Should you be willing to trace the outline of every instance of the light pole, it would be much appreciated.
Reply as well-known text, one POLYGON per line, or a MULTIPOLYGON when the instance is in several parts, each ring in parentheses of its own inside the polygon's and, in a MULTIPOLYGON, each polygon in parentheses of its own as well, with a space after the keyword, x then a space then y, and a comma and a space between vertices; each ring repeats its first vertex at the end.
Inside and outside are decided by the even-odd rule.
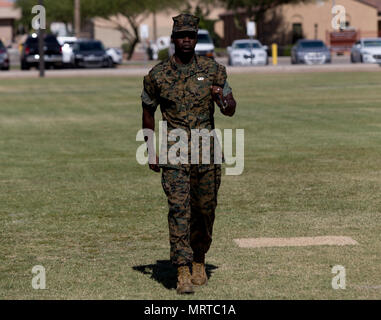
POLYGON ((76 37, 80 37, 81 31, 81 15, 80 0, 75 0, 74 12, 75 34, 76 37))
MULTIPOLYGON (((44 41, 45 33, 43 27, 41 20, 38 31, 39 49, 39 74, 42 79, 45 75, 45 70, 44 51, 44 41)), ((39 4, 40 6, 44 6, 44 0, 39 0, 39 4)))
POLYGON ((153 11, 153 39, 156 44, 157 38, 157 26, 156 11, 153 11))

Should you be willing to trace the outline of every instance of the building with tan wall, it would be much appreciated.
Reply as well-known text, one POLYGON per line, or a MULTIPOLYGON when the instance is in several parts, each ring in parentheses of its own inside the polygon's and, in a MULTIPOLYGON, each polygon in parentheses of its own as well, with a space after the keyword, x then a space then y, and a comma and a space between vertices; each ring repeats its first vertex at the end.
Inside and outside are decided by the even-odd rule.
MULTIPOLYGON (((272 18, 262 25, 258 25, 258 38, 265 44, 277 43, 281 45, 291 44, 298 37, 303 37, 309 39, 319 39, 328 43, 328 33, 334 31, 331 23, 333 18, 332 9, 333 4, 345 7, 347 27, 357 30, 358 37, 375 37, 381 34, 381 0, 313 0, 306 4, 286 5, 281 6, 268 13, 272 18)), ((208 18, 218 20, 215 26, 216 33, 223 39, 222 46, 229 46, 234 39, 247 38, 245 29, 247 18, 244 9, 239 10, 239 27, 234 22, 234 16, 232 12, 227 11, 222 7, 213 7, 208 18)), ((172 17, 178 14, 182 11, 177 9, 163 11, 156 14, 150 14, 140 18, 139 23, 148 25, 150 33, 149 40, 164 36, 170 36, 172 27, 172 17)), ((120 47, 125 41, 121 32, 117 30, 115 21, 127 25, 129 24, 120 17, 114 17, 114 23, 100 18, 94 19, 94 37, 101 40, 109 47, 120 47)), ((196 1, 192 1, 195 7, 196 1)))
MULTIPOLYGON (((167 9, 169 10, 164 10, 155 14, 149 14, 139 18, 139 25, 144 24, 148 25, 149 31, 149 40, 153 40, 162 37, 167 37, 171 35, 173 23, 172 17, 181 13, 181 9, 167 9)), ((102 18, 97 18, 93 20, 94 26, 94 36, 95 38, 103 41, 106 46, 111 47, 120 47, 125 41, 121 32, 117 30, 117 25, 121 24, 128 27, 128 23, 124 17, 112 17, 109 21, 102 18)), ((215 25, 215 31, 219 36, 223 38, 223 23, 218 16, 226 10, 220 6, 212 9, 207 19, 218 20, 215 25)), ((192 1, 192 6, 195 7, 197 1, 192 1)))
POLYGON ((5 43, 3 44, 8 45, 14 41, 15 32, 14 27, 14 22, 21 17, 21 10, 15 8, 11 2, 5 1, 0 1, 0 39, 5 43))
MULTIPOLYGON (((381 0, 315 0, 308 3, 281 6, 269 12, 266 17, 267 21, 258 26, 258 37, 263 43, 268 44, 275 42, 282 45, 293 43, 297 38, 318 39, 328 42, 328 38, 329 33, 335 31, 332 26, 332 20, 334 16, 332 9, 333 5, 342 5, 345 9, 346 23, 346 27, 357 31, 358 37, 376 37, 381 34, 381 0)), ((245 10, 241 10, 237 13, 241 28, 237 28, 233 22, 233 12, 226 12, 220 15, 224 23, 225 36, 224 41, 225 46, 229 45, 234 40, 240 38, 246 38, 245 27, 247 19, 245 10)))
MULTIPOLYGON (((335 31, 332 26, 332 21, 333 17, 332 10, 333 1, 328 1, 318 0, 309 4, 289 5, 285 5, 279 8, 285 22, 284 25, 285 30, 291 32, 296 29, 296 26, 301 26, 303 36, 308 39, 319 39, 327 42, 327 32, 335 31)), ((362 36, 371 37, 378 37, 378 30, 379 12, 377 6, 360 1, 352 0, 334 0, 335 5, 342 5, 345 9, 346 23, 346 27, 356 29, 362 36)))

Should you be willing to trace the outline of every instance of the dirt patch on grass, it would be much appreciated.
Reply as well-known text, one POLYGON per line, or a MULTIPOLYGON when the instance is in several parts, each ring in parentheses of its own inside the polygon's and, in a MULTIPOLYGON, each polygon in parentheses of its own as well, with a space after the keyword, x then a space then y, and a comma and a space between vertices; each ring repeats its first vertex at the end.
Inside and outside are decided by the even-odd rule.
POLYGON ((305 237, 283 238, 256 238, 238 239, 234 239, 234 241, 239 247, 246 248, 272 247, 277 247, 300 246, 309 246, 332 245, 340 245, 338 246, 347 245, 358 245, 357 241, 349 237, 343 236, 320 236, 318 237, 305 237))

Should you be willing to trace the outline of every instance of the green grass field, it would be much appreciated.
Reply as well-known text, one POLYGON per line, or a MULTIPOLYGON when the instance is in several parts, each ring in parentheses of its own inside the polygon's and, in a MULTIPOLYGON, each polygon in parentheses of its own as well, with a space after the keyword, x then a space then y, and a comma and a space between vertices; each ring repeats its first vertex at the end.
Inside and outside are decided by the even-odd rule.
POLYGON ((169 252, 166 199, 160 184, 160 176, 137 164, 134 153, 141 143, 134 140, 141 123, 140 95, 142 78, 93 78, 0 80, 0 299, 379 299, 381 295, 381 200, 381 73, 316 73, 311 74, 236 75, 229 77, 239 106, 234 119, 216 115, 217 128, 245 128, 245 170, 242 176, 224 176, 219 197, 213 244, 207 258, 210 277, 208 286, 198 289, 194 296, 179 297, 174 289, 177 272, 168 264, 169 252), (349 236, 360 243, 356 246, 332 246, 248 249, 238 248, 233 239, 251 237, 290 237, 323 235, 349 236), (332 290, 333 265, 344 265, 347 274, 345 290, 332 290), (43 265, 46 269, 46 290, 34 290, 31 285, 34 265, 43 265))

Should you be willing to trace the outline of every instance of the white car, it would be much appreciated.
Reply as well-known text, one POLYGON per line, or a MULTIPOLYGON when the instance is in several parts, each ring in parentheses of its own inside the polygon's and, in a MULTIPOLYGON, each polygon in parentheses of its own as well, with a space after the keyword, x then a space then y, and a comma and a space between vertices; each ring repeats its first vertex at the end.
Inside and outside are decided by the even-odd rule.
POLYGON ((235 40, 232 44, 232 46, 228 47, 228 54, 229 58, 227 63, 232 66, 236 66, 243 65, 241 66, 250 65, 267 65, 268 61, 267 46, 263 46, 258 40, 243 39, 239 40, 235 40))
POLYGON ((110 48, 106 50, 107 55, 112 59, 114 66, 117 65, 121 65, 123 61, 123 54, 121 49, 117 48, 110 48))
POLYGON ((68 66, 69 65, 70 65, 72 60, 73 54, 73 44, 77 42, 77 38, 75 37, 57 37, 57 39, 62 48, 62 58, 64 65, 68 66))
MULTIPOLYGON (((213 41, 209 34, 208 30, 203 29, 199 29, 198 32, 198 40, 197 44, 195 48, 195 52, 197 55, 206 56, 212 58, 214 58, 214 54, 215 48, 213 41)), ((175 52, 175 48, 173 43, 172 42, 169 48, 169 54, 170 56, 174 54, 175 52)))
POLYGON ((354 44, 351 50, 351 62, 354 63, 360 62, 363 63, 376 63, 381 64, 381 38, 362 38, 354 44))
POLYGON ((200 29, 198 32, 198 41, 196 46, 195 49, 196 54, 202 56, 206 56, 210 58, 214 58, 214 54, 215 48, 213 41, 209 34, 208 30, 200 29))

